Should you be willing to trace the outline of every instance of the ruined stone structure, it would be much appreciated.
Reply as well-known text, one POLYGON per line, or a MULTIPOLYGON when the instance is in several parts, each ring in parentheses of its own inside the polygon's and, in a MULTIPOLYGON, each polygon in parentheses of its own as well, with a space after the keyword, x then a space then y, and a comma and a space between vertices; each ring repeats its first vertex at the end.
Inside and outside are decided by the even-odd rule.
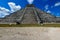
POLYGON ((27 24, 35 24, 46 23, 50 23, 54 22, 52 23, 60 22, 60 18, 58 18, 48 13, 42 11, 34 6, 35 5, 29 4, 31 5, 27 5, 24 9, 19 10, 16 12, 12 13, 9 15, 8 15, 5 17, 1 19, 0 20, 0 24, 5 24, 14 23, 27 24))

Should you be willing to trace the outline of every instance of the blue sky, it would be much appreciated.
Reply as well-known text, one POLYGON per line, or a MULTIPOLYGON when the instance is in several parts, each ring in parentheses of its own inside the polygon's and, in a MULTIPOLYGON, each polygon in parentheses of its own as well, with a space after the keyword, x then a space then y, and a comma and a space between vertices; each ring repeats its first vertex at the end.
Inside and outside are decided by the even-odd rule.
POLYGON ((29 4, 29 1, 31 3, 32 2, 32 4, 34 4, 38 8, 48 13, 51 13, 53 15, 58 17, 60 17, 60 0, 0 0, 0 18, 5 17, 6 15, 9 15, 11 13, 15 12, 15 11, 20 10, 21 8, 24 8, 27 4, 29 4), (32 2, 33 1, 33 2, 32 2))

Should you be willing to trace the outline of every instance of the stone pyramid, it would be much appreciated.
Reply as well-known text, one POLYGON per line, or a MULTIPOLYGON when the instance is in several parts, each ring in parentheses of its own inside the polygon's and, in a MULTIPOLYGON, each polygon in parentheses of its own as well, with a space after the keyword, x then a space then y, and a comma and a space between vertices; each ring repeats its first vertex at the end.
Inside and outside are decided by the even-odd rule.
POLYGON ((11 13, 11 14, 7 16, 2 19, 0 19, 0 23, 4 23, 2 24, 6 23, 4 24, 9 23, 7 24, 12 23, 16 23, 17 22, 21 24, 34 24, 47 23, 56 22, 56 17, 48 13, 44 12, 37 8, 32 4, 27 5, 24 9, 23 9, 16 11, 18 12, 11 13))

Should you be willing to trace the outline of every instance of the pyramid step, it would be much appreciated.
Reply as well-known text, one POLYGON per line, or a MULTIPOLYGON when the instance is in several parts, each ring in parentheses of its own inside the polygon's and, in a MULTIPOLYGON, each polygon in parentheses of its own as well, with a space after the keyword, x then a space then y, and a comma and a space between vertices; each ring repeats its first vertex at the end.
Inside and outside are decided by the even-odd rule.
POLYGON ((35 18, 35 16, 33 8, 31 7, 32 8, 27 8, 25 12, 25 14, 21 23, 22 24, 32 24, 30 23, 35 24, 37 23, 37 22, 35 18))

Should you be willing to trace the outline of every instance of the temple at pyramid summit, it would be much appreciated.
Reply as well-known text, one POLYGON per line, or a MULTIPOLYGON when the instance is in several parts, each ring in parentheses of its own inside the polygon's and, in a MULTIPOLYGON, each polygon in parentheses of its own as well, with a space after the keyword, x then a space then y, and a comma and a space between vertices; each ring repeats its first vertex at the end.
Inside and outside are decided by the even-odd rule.
POLYGON ((22 9, 10 14, 10 15, 5 16, 4 18, 0 18, 0 24, 8 24, 12 23, 13 24, 17 23, 22 24, 34 24, 47 23, 60 23, 60 17, 56 17, 54 16, 49 13, 47 13, 37 8, 32 4, 28 4, 25 8, 22 9))

